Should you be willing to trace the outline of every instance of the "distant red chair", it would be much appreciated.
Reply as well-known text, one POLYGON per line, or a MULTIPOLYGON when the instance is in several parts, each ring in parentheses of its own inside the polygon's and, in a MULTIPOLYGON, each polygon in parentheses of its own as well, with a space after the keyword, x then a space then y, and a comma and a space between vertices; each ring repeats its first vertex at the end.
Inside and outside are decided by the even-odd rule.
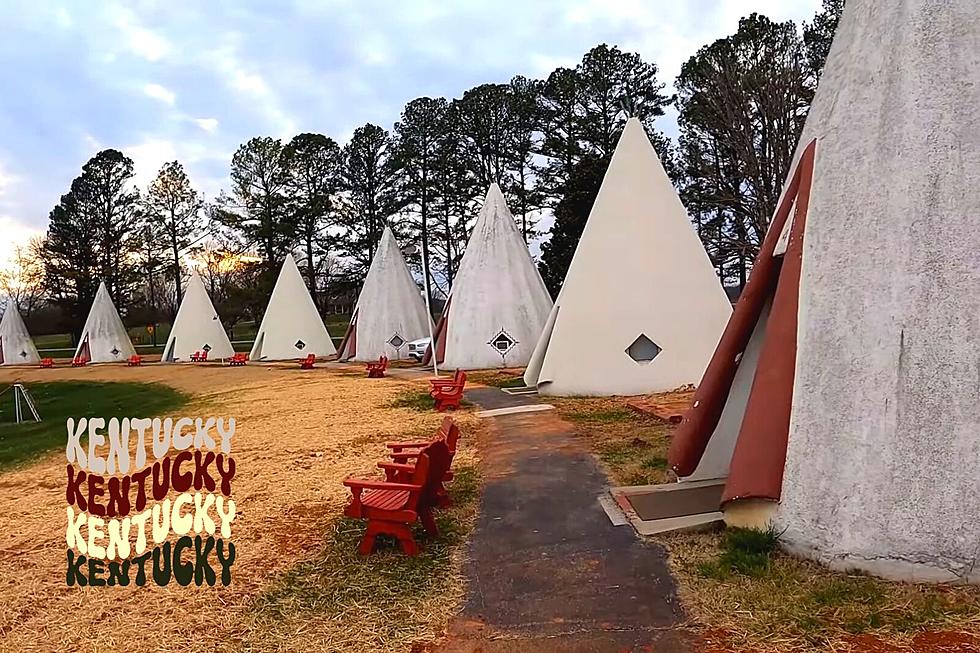
POLYGON ((229 360, 229 366, 245 366, 248 359, 248 355, 244 353, 235 353, 229 360))
POLYGON ((87 357, 81 356, 75 356, 72 361, 72 367, 82 367, 87 365, 89 361, 87 357))
POLYGON ((434 379, 429 381, 432 386, 430 395, 434 400, 437 412, 444 412, 449 409, 458 409, 463 396, 467 373, 457 370, 452 381, 443 383, 441 379, 434 379))
POLYGON ((135 354, 128 358, 127 366, 133 367, 142 365, 142 359, 140 355, 135 354))
POLYGON ((316 357, 314 353, 310 353, 304 359, 300 359, 300 369, 313 369, 315 363, 316 357))
POLYGON ((457 445, 460 435, 459 429, 451 417, 446 415, 434 439, 427 441, 406 441, 385 443, 391 452, 392 463, 379 462, 378 467, 386 471, 386 479, 390 482, 406 482, 406 474, 402 469, 418 457, 422 449, 433 441, 440 440, 445 441, 449 454, 450 467, 446 471, 437 491, 437 506, 442 507, 447 507, 451 505, 451 499, 444 485, 454 479, 454 474, 451 468, 451 464, 456 452, 457 445))
POLYGON ((367 363, 368 378, 381 378, 385 377, 385 373, 388 366, 389 360, 387 356, 381 356, 377 362, 371 362, 367 363))
POLYGON ((208 362, 208 350, 202 350, 200 351, 196 351, 190 356, 190 360, 195 363, 208 362))
POLYGON ((41 368, 54 368, 54 360, 51 358, 45 358, 40 361, 39 366, 41 368))
POLYGON ((420 551, 413 537, 411 525, 420 520, 427 533, 434 536, 439 534, 432 510, 438 504, 438 490, 451 461, 445 441, 438 440, 430 443, 420 451, 414 465, 391 464, 408 481, 398 483, 365 479, 347 479, 342 483, 351 489, 352 495, 351 502, 343 509, 347 517, 366 519, 368 523, 365 534, 357 549, 361 555, 369 555, 374 549, 376 537, 383 534, 395 537, 404 553, 412 557, 420 551))

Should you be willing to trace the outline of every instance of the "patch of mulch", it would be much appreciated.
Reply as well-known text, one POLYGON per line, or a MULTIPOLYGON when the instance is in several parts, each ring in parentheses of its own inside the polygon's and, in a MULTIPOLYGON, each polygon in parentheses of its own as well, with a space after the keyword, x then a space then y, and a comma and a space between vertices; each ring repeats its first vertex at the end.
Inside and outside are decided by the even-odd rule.
POLYGON ((633 410, 644 414, 651 415, 672 424, 679 424, 690 407, 692 403, 695 390, 694 386, 685 386, 668 392, 637 397, 627 400, 626 405, 633 410))

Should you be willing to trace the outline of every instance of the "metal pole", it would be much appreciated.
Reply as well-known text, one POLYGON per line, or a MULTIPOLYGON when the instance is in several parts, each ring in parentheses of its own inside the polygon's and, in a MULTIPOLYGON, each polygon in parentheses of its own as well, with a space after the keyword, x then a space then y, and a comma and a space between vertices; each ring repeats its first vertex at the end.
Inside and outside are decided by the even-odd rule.
POLYGON ((427 313, 429 318, 428 323, 429 327, 430 339, 431 358, 434 374, 437 378, 439 374, 437 359, 436 344, 434 336, 432 314, 430 300, 430 291, 429 276, 427 272, 427 261, 423 261, 423 273, 425 289, 425 297, 427 313))

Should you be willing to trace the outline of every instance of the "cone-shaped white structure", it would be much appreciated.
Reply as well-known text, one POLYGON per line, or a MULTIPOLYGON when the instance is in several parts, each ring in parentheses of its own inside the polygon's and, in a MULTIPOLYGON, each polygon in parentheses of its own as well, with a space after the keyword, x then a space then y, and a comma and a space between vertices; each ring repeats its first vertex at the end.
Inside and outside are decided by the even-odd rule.
POLYGON ((436 359, 447 369, 478 369, 522 366, 527 364, 534 346, 547 320, 552 301, 498 185, 493 183, 489 189, 460 265, 444 314, 436 333, 436 359))
POLYGON ((127 331, 112 301, 104 282, 101 282, 82 332, 80 340, 75 352, 75 357, 84 357, 90 362, 96 363, 125 361, 136 353, 127 331))
POLYGON ((841 567, 858 568, 892 577, 979 582, 980 502, 980 394, 977 390, 980 341, 980 233, 978 229, 980 168, 980 4, 974 0, 848 1, 800 143, 817 142, 803 249, 795 382, 778 526, 786 529, 782 539, 796 550, 841 567))
POLYGON ((430 321, 418 286, 412 276, 390 228, 386 226, 362 287, 347 333, 339 350, 339 360, 374 361, 385 355, 391 360, 408 358, 407 343, 428 336, 430 332, 430 321))
POLYGON ((35 364, 39 362, 40 358, 36 348, 19 313, 15 301, 9 300, 0 323, 0 364, 4 365, 27 364, 35 364))
POLYGON ((208 295, 202 280, 195 270, 191 270, 191 274, 184 292, 183 298, 166 344, 162 358, 163 362, 189 361, 192 354, 199 351, 207 351, 209 359, 221 359, 230 358, 234 353, 231 343, 208 295))
POLYGON ((616 148, 551 315, 524 377, 528 386, 536 386, 543 395, 631 395, 670 390, 700 380, 731 312, 731 305, 678 196, 638 119, 630 119, 616 148))
POLYGON ((250 359, 255 361, 290 360, 304 357, 313 352, 317 356, 327 356, 337 353, 335 348, 292 256, 287 255, 274 288, 250 354, 250 359))

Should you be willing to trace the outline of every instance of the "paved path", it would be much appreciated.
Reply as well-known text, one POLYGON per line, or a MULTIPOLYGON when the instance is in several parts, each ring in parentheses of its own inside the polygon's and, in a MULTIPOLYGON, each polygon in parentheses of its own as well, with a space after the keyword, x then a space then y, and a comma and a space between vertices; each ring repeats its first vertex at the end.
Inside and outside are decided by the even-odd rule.
MULTIPOLYGON (((484 486, 478 523, 469 547, 468 594, 463 613, 451 624, 449 641, 440 649, 446 653, 502 653, 506 652, 561 653, 650 651, 679 652, 689 650, 689 637, 678 626, 683 619, 663 548, 640 540, 629 526, 614 527, 596 500, 609 482, 569 424, 550 411, 492 417, 492 434, 482 448, 484 486)), ((466 398, 486 409, 533 403, 535 398, 511 396, 493 388, 468 390, 466 398)))

